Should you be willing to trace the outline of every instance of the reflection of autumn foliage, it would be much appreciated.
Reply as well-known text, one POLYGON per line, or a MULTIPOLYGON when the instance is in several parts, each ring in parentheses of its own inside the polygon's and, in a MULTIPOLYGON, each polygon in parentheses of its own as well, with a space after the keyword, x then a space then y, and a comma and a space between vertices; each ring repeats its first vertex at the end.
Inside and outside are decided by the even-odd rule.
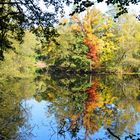
POLYGON ((98 84, 97 80, 96 80, 92 82, 92 86, 86 90, 87 94, 88 94, 88 98, 85 104, 85 108, 86 112, 91 112, 92 109, 94 108, 94 110, 97 106, 99 101, 97 100, 101 97, 100 96, 97 92, 97 90, 96 92, 98 84))
POLYGON ((105 124, 110 126, 111 122, 111 118, 113 117, 113 110, 106 107, 107 104, 111 104, 114 102, 115 98, 116 97, 112 97, 111 94, 112 92, 110 88, 105 86, 102 82, 101 84, 98 79, 94 79, 96 80, 92 81, 91 87, 88 88, 85 92, 86 92, 88 96, 84 104, 84 109, 82 113, 74 113, 70 116, 71 120, 71 124, 70 125, 69 130, 74 130, 79 123, 82 119, 82 124, 85 129, 86 132, 85 133, 86 138, 90 136, 88 135, 91 133, 93 133, 99 129, 101 125, 101 122, 105 124), (102 90, 102 94, 101 92, 102 90), (111 117, 108 117, 109 116, 111 117))
POLYGON ((101 107, 102 106, 101 102, 102 104, 101 100, 102 100, 101 94, 100 96, 97 92, 98 83, 96 79, 95 81, 92 82, 92 86, 91 87, 87 89, 88 98, 85 104, 85 108, 83 120, 83 124, 86 129, 86 135, 90 134, 89 133, 89 131, 96 132, 94 131, 98 129, 98 125, 96 120, 92 118, 94 117, 93 114, 93 110, 97 108, 97 107, 101 107))
POLYGON ((89 131, 94 132, 99 128, 98 124, 96 123, 98 123, 96 119, 94 119, 93 112, 97 107, 99 107, 103 106, 103 104, 102 100, 103 100, 100 94, 97 93, 98 82, 96 79, 94 82, 93 80, 91 87, 86 90, 87 95, 88 93, 88 98, 85 103, 83 114, 84 115, 82 115, 79 113, 80 114, 75 114, 71 116, 71 120, 72 120, 70 127, 71 129, 75 128, 76 124, 77 126, 78 121, 80 118, 80 116, 82 116, 83 124, 83 125, 86 130, 86 136, 88 136, 89 132, 89 131))

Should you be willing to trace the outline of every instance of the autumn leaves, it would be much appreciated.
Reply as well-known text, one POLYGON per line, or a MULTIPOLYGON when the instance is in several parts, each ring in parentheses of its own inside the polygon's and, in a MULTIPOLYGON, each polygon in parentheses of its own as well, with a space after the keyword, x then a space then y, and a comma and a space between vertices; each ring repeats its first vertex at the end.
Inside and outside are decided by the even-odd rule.
POLYGON ((98 44, 98 40, 96 36, 94 35, 92 27, 92 22, 94 22, 94 18, 95 18, 93 14, 98 14, 94 12, 96 11, 90 10, 92 11, 88 11, 86 15, 84 16, 83 20, 79 19, 81 18, 77 16, 73 16, 72 19, 75 25, 74 27, 72 24, 72 30, 74 30, 78 32, 80 33, 78 34, 82 34, 83 38, 83 43, 88 47, 87 58, 90 59, 91 59, 92 63, 92 67, 96 67, 98 64, 99 63, 97 54, 98 44))

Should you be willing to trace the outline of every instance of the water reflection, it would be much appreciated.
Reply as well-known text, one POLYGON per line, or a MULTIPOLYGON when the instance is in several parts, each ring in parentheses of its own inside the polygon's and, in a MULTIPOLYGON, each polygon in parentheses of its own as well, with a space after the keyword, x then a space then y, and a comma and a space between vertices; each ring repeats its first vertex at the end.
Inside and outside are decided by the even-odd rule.
POLYGON ((30 136, 31 126, 28 125, 27 122, 29 115, 28 109, 25 105, 23 108, 22 104, 22 100, 31 96, 34 92, 34 88, 35 86, 32 81, 28 79, 20 80, 16 79, 18 80, 6 80, 0 81, 0 139, 8 140, 11 139, 17 139, 22 138, 20 139, 25 139, 30 136))
POLYGON ((127 138, 132 139, 136 139, 140 138, 140 96, 139 89, 140 85, 138 76, 124 76, 119 78, 113 75, 82 75, 74 75, 52 74, 46 74, 44 75, 40 75, 34 82, 28 79, 21 80, 17 81, 1 82, 0 109, 0 134, 3 139, 15 139, 15 138, 39 140, 46 139, 68 139, 88 139, 123 139, 127 138))
MULTIPOLYGON (((54 75, 45 79, 45 83, 49 83, 44 91, 44 92, 36 96, 41 96, 42 99, 50 101, 52 103, 49 107, 49 112, 55 115, 58 122, 58 134, 66 136, 66 133, 70 133, 71 137, 79 138, 79 133, 83 127, 84 129, 84 137, 81 138, 86 138, 90 139, 91 136, 101 128, 104 127, 107 131, 106 137, 110 137, 111 134, 113 139, 114 136, 119 137, 123 135, 124 131, 128 137, 130 134, 135 134, 134 126, 136 122, 140 119, 139 106, 140 105, 139 100, 139 79, 135 77, 124 76, 120 80, 115 76, 110 75, 106 76, 92 76, 92 78, 88 76, 80 77, 82 76, 72 77, 65 77, 57 75, 54 75)), ((131 137, 134 135, 129 136, 131 137)))

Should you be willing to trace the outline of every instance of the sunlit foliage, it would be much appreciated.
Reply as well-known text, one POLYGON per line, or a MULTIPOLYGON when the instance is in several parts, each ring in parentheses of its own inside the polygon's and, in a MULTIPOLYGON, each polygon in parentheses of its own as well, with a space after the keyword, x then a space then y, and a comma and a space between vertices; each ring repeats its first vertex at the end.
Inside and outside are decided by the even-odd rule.
POLYGON ((132 15, 124 15, 120 17, 118 22, 120 31, 119 34, 119 45, 118 56, 117 54, 118 61, 117 65, 121 67, 124 70, 130 72, 128 73, 135 72, 139 73, 140 71, 139 69, 140 65, 140 32, 140 22, 132 15))
POLYGON ((5 58, 3 62, 2 60, 0 63, 0 76, 2 79, 9 78, 14 78, 33 77, 35 76, 36 64, 36 58, 37 56, 36 49, 40 48, 39 47, 39 43, 40 42, 36 41, 36 37, 28 31, 25 32, 25 37, 23 39, 25 42, 22 44, 19 42, 13 39, 14 40, 11 40, 13 43, 14 52, 13 50, 10 50, 4 53, 5 58))
POLYGON ((109 16, 103 14, 99 11, 95 9, 90 9, 83 13, 78 15, 78 14, 73 15, 68 21, 64 19, 60 21, 60 25, 56 27, 60 36, 54 38, 56 42, 52 41, 42 49, 43 53, 47 56, 46 61, 47 65, 53 65, 57 67, 64 68, 68 69, 73 68, 77 70, 83 69, 84 70, 90 70, 97 69, 102 71, 106 71, 117 72, 119 73, 123 71, 130 72, 138 72, 139 70, 139 30, 139 21, 133 16, 127 14, 122 16, 125 18, 119 17, 118 21, 114 22, 113 18, 109 16))

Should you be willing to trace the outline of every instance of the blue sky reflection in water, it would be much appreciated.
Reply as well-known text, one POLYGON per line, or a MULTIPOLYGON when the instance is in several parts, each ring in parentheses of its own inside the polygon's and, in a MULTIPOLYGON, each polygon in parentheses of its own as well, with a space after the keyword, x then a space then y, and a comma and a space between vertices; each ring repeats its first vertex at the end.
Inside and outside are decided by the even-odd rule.
MULTIPOLYGON (((31 115, 28 123, 32 125, 30 126, 34 126, 34 128, 32 132, 33 136, 31 139, 36 140, 47 140, 52 139, 50 140, 65 139, 63 138, 58 135, 57 134, 57 122, 54 115, 49 115, 48 112, 48 105, 50 105, 50 103, 46 101, 43 101, 39 102, 34 99, 30 99, 30 100, 23 101, 23 105, 26 104, 26 107, 29 107, 31 112, 30 111, 30 115, 31 115)), ((69 135, 67 135, 67 139, 70 139, 69 135)))
POLYGON ((0 100, 0 131, 7 140, 11 139, 32 140, 64 140, 62 139, 71 140, 83 139, 90 140, 88 139, 96 140, 103 139, 112 140, 116 139, 109 133, 108 129, 123 140, 126 138, 129 140, 130 139, 138 140, 140 137, 140 106, 139 83, 139 76, 126 76, 119 78, 117 76, 109 75, 104 76, 102 75, 93 76, 89 75, 79 76, 81 75, 70 75, 66 76, 58 74, 48 75, 47 74, 39 77, 34 83, 29 81, 29 79, 16 81, 7 81, 1 85, 1 89, 0 100))
MULTIPOLYGON (((29 106, 30 110, 30 115, 29 121, 28 123, 32 126, 34 126, 32 133, 34 136, 30 139, 35 140, 64 140, 62 139, 70 140, 72 139, 70 133, 65 133, 65 137, 61 136, 58 134, 56 133, 58 132, 57 128, 58 126, 57 121, 54 115, 55 114, 49 115, 48 110, 48 106, 51 104, 47 101, 43 101, 39 102, 34 99, 30 99, 25 101, 24 100, 23 104, 26 103, 26 107, 28 108, 29 106)), ((102 126, 99 130, 94 133, 95 134, 90 135, 90 137, 92 140, 99 139, 106 139, 106 140, 110 139, 110 140, 114 138, 112 137, 107 137, 107 130, 103 127, 102 126)), ((140 133, 140 118, 139 121, 135 123, 134 128, 134 132, 136 133, 140 133)), ((78 134, 79 138, 84 139, 85 135, 85 129, 82 127, 78 134)), ((121 137, 122 140, 125 139, 126 136, 128 136, 127 131, 127 129, 126 128, 126 132, 123 133, 121 137)), ((137 139, 139 138, 138 135, 134 138, 137 139)), ((74 137, 73 140, 75 139, 74 137)))
MULTIPOLYGON (((50 103, 46 101, 43 101, 39 102, 34 99, 29 99, 31 100, 27 100, 22 104, 26 103, 26 107, 29 107, 31 112, 30 113, 31 117, 30 115, 29 124, 30 124, 35 127, 34 128, 32 132, 33 136, 34 135, 31 139, 36 140, 59 140, 64 139, 71 140, 71 137, 69 133, 66 133, 66 137, 65 138, 57 134, 57 122, 54 115, 48 115, 48 107, 47 107, 50 103)), ((98 138, 102 138, 106 137, 105 132, 106 134, 106 131, 102 126, 95 134, 90 137, 94 139, 98 138)), ((78 134, 80 138, 84 138, 84 135, 85 131, 83 127, 78 134)))

